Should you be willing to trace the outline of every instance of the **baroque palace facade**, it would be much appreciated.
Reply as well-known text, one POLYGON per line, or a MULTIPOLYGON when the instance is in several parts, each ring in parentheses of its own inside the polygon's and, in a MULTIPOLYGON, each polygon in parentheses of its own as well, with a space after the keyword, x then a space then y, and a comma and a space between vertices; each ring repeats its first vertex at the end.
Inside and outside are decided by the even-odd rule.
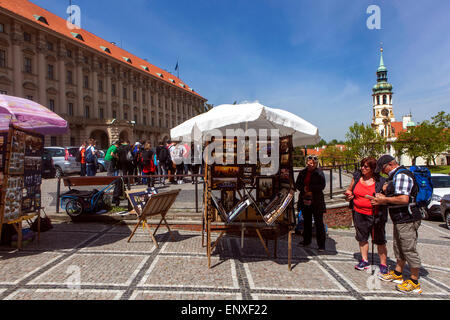
POLYGON ((26 98, 37 102, 47 107, 68 121, 70 130, 63 136, 46 137, 46 146, 77 146, 89 137, 96 138, 99 148, 106 148, 116 139, 147 140, 154 145, 169 138, 171 128, 198 114, 207 100, 198 94, 180 79, 109 42, 100 38, 85 30, 69 28, 66 20, 49 12, 27 0, 0 0, 0 93, 26 98))

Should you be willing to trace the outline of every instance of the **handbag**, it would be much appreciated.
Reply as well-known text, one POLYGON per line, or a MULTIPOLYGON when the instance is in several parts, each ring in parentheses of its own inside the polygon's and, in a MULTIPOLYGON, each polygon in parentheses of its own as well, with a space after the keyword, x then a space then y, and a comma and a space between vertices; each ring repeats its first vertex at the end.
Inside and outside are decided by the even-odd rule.
MULTIPOLYGON (((54 227, 53 226, 50 219, 46 214, 44 210, 44 217, 41 217, 40 220, 40 232, 45 232, 50 230, 54 227)), ((37 217, 31 225, 30 228, 33 231, 37 232, 38 230, 38 221, 39 217, 37 217)))

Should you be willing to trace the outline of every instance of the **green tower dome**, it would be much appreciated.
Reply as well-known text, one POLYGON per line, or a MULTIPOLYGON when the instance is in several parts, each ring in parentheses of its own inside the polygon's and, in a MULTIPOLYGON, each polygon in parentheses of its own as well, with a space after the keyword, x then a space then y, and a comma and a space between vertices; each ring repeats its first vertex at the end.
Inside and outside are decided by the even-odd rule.
POLYGON ((380 63, 379 67, 377 70, 377 83, 372 89, 374 94, 379 93, 391 93, 393 88, 391 84, 386 81, 388 80, 387 75, 388 71, 384 64, 383 55, 383 48, 381 48, 380 51, 381 52, 380 63))

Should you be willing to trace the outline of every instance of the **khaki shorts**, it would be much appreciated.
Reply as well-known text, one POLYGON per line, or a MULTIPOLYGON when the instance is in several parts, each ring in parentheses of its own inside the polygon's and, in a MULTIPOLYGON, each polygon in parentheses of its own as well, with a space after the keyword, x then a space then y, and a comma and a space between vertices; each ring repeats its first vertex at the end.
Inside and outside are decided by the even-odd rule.
POLYGON ((394 243, 393 245, 395 256, 398 260, 402 260, 407 262, 411 268, 421 268, 421 261, 416 248, 417 244, 418 234, 418 229, 421 223, 421 220, 413 222, 400 224, 394 224, 393 234, 394 236, 394 243))

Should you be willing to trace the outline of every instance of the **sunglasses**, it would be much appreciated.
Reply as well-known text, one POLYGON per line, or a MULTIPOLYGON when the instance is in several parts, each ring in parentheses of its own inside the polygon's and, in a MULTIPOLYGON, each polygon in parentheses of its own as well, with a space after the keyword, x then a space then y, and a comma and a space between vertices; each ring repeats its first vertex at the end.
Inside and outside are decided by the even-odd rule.
POLYGON ((307 160, 311 160, 318 161, 318 157, 316 156, 309 156, 308 155, 307 160))

